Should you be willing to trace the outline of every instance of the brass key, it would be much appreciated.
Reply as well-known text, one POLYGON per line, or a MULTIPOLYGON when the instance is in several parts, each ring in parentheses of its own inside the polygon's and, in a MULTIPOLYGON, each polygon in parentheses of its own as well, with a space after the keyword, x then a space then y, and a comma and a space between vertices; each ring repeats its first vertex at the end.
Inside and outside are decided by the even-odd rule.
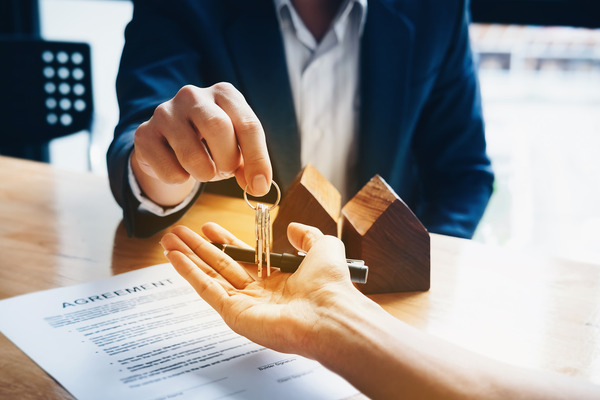
POLYGON ((258 276, 262 278, 263 263, 266 261, 267 277, 270 277, 270 269, 271 265, 270 260, 271 236, 270 211, 278 205, 281 197, 281 193, 277 184, 273 180, 273 184, 277 190, 278 196, 276 202, 270 207, 262 203, 258 203, 254 207, 248 200, 246 188, 244 190, 244 198, 246 202, 255 212, 255 237, 256 239, 255 262, 258 266, 258 276), (265 259, 263 261, 263 254, 265 259))

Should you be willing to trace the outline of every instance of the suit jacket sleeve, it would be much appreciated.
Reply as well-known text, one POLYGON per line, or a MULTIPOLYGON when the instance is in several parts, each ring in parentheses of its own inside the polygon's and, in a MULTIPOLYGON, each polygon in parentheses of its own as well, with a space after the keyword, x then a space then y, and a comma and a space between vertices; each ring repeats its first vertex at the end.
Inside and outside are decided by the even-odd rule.
POLYGON ((471 238, 482 216, 491 195, 494 179, 489 158, 487 156, 480 94, 477 76, 470 47, 468 32, 468 2, 463 1, 464 6, 456 20, 459 21, 453 33, 447 53, 431 93, 423 108, 415 133, 414 148, 418 164, 421 199, 416 213, 430 232, 440 233, 460 237, 471 238))
POLYGON ((121 60, 116 86, 120 112, 120 117, 113 140, 107 154, 107 162, 111 189, 115 198, 123 210, 123 219, 129 236, 147 237, 176 222, 196 200, 191 202, 188 207, 166 217, 160 217, 148 212, 138 210, 139 203, 129 187, 127 171, 129 157, 133 147, 134 133, 139 124, 149 119, 157 105, 172 98, 182 86, 188 83, 202 84, 199 73, 200 56, 186 40, 187 35, 171 15, 176 7, 170 8, 151 0, 135 2, 134 15, 125 32, 126 40, 121 60))

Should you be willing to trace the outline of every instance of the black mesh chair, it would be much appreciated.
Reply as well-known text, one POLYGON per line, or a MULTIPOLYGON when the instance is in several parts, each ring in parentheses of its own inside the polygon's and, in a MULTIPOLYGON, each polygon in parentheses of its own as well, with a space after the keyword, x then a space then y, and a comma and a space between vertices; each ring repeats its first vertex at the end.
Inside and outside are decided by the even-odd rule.
POLYGON ((49 162, 48 143, 52 139, 82 131, 91 132, 93 105, 90 54, 90 46, 85 43, 47 41, 37 38, 0 36, 0 120, 0 154, 49 162))

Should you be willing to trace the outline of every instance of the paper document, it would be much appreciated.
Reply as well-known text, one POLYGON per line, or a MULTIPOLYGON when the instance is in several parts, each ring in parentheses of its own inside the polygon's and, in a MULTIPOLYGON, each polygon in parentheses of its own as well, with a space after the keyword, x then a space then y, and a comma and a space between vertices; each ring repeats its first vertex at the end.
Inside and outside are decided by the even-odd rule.
POLYGON ((0 330, 76 398, 84 400, 105 399, 281 399, 342 399, 358 394, 357 390, 340 377, 313 361, 294 355, 280 353, 264 348, 233 332, 216 313, 169 264, 162 264, 88 283, 29 294, 0 301, 0 330))

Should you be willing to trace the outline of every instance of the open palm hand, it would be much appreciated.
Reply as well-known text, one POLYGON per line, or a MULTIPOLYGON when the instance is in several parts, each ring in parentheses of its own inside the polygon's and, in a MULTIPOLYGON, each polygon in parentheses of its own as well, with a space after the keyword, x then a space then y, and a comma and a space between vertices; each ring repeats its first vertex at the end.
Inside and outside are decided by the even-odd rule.
MULTIPOLYGON (((169 260, 180 274, 193 286, 200 296, 216 310, 233 330, 262 345, 284 352, 301 353, 310 357, 310 335, 317 331, 321 319, 320 312, 326 310, 336 296, 342 295, 346 290, 354 291, 346 265, 343 244, 336 238, 323 235, 318 229, 299 224, 291 224, 287 231, 290 242, 300 250, 307 252, 307 256, 297 271, 291 274, 273 270, 270 277, 255 279, 239 264, 202 237, 188 228, 181 226, 176 227, 162 238, 161 243, 169 260)), ((219 225, 208 223, 201 230, 210 241, 249 247, 219 225)))

